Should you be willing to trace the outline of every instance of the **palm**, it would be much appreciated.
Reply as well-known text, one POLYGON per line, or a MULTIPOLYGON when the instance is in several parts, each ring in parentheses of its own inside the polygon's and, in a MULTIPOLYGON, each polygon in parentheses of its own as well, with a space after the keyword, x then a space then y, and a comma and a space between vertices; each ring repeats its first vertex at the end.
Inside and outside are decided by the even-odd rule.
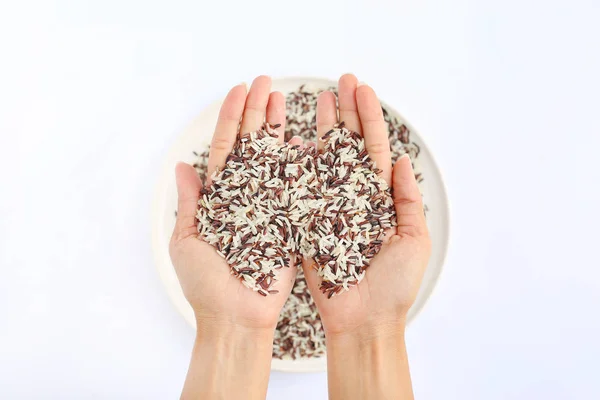
POLYGON ((281 271, 280 279, 277 285, 280 294, 263 297, 245 287, 238 278, 230 274, 230 268, 222 257, 218 255, 213 247, 192 235, 181 242, 172 252, 173 261, 186 298, 194 309, 198 317, 210 318, 216 316, 223 316, 253 327, 270 327, 276 323, 279 313, 291 288, 296 272, 296 268, 288 268, 281 271))
POLYGON ((354 329, 371 322, 393 322, 404 319, 417 294, 430 252, 430 241, 424 217, 421 197, 414 175, 410 159, 403 157, 392 166, 388 135, 388 128, 384 120, 380 103, 374 91, 368 86, 359 85, 355 75, 344 75, 339 79, 337 103, 333 92, 324 92, 319 96, 317 104, 317 136, 322 137, 337 121, 344 121, 347 127, 362 134, 370 157, 382 171, 380 176, 392 187, 398 226, 390 230, 388 237, 380 251, 372 260, 363 280, 356 286, 329 299, 319 291, 319 278, 311 267, 312 261, 304 260, 303 265, 309 288, 317 304, 325 329, 329 332, 342 332, 354 329))
POLYGON ((427 260, 427 252, 422 251, 428 244, 422 240, 407 236, 394 235, 382 248, 378 255, 373 259, 360 284, 329 299, 317 289, 318 283, 315 274, 310 274, 309 284, 326 328, 329 332, 341 332, 354 329, 371 322, 383 322, 387 318, 394 317, 403 318, 414 301, 418 291, 427 260))
MULTIPOLYGON (((189 165, 181 163, 176 168, 176 175, 178 195, 178 206, 177 219, 170 244, 170 255, 184 293, 195 312, 197 319, 202 321, 219 320, 241 324, 251 327, 275 327, 279 313, 292 288, 296 273, 295 267, 281 269, 276 287, 279 293, 264 297, 244 286, 237 277, 230 274, 230 267, 214 248, 197 237, 196 214, 200 192, 202 185, 194 168, 189 165)), ((237 139, 238 129, 243 132, 255 131, 262 125, 265 119, 272 124, 281 124, 280 133, 285 130, 285 99, 280 92, 270 92, 271 83, 270 78, 262 76, 255 79, 248 93, 244 85, 238 85, 231 90, 223 102, 213 137, 208 163, 208 177, 218 168, 223 166, 237 139)), ((283 143, 283 133, 279 139, 283 143)))

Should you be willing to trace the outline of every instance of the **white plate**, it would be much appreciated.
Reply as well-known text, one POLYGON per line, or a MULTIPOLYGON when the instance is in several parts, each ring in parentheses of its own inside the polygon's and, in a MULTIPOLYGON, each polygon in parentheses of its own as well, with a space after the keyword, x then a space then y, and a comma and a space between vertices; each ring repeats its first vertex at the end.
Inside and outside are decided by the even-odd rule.
MULTIPOLYGON (((152 242, 154 255, 160 277, 164 283, 169 296, 177 309, 195 330, 195 321, 192 309, 185 299, 179 284, 168 253, 168 243, 175 222, 174 213, 177 201, 174 169, 177 162, 181 161, 193 163, 195 160, 192 151, 203 151, 210 142, 222 100, 214 103, 201 112, 199 116, 188 126, 171 148, 164 163, 155 192, 152 216, 152 242)), ((427 219, 433 242, 432 254, 418 297, 408 315, 408 324, 423 307, 430 295, 440 274, 447 250, 449 235, 449 215, 447 195, 440 172, 429 150, 420 136, 412 126, 393 109, 386 104, 386 108, 405 122, 411 133, 411 139, 421 147, 421 153, 416 161, 424 178, 421 187, 428 210, 427 219)), ((273 360, 271 369, 294 372, 313 372, 326 370, 326 358, 295 360, 273 360)), ((327 79, 294 77, 273 80, 273 89, 286 93, 295 90, 303 83, 316 88, 324 88, 337 85, 337 82, 327 79)))

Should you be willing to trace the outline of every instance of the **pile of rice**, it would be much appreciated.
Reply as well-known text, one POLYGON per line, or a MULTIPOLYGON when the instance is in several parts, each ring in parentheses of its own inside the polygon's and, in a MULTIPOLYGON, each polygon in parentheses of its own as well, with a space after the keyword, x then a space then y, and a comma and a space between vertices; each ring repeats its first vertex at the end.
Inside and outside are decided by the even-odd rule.
POLYGON ((299 253, 300 243, 305 240, 306 233, 313 211, 324 202, 316 194, 318 188, 315 164, 316 151, 314 147, 291 146, 279 143, 276 129, 265 124, 259 131, 242 134, 228 158, 225 167, 213 175, 209 186, 202 189, 197 215, 199 236, 205 241, 217 248, 218 253, 225 258, 233 273, 246 286, 265 296, 279 292, 269 288, 278 279, 278 269, 290 266, 291 256, 299 253))
POLYGON ((318 274, 322 279, 320 289, 328 298, 359 283, 363 278, 370 261, 380 250, 385 231, 396 224, 394 205, 390 189, 368 154, 364 140, 360 135, 345 128, 342 122, 325 134, 320 140, 324 141, 324 150, 317 158, 318 191, 325 205, 315 213, 306 232, 307 237, 301 250, 304 259, 314 259, 318 274))
MULTIPOLYGON (((277 325, 273 347, 273 357, 281 359, 293 359, 319 357, 325 355, 325 337, 321 321, 314 301, 308 291, 302 268, 299 267, 294 287, 280 314, 279 321, 277 325)), ((317 96, 323 90, 313 90, 303 85, 295 91, 289 93, 286 98, 286 126, 285 137, 286 141, 295 136, 300 136, 306 141, 316 141, 316 104, 317 96)), ((394 162, 403 154, 407 153, 411 156, 411 160, 416 164, 420 151, 419 146, 411 140, 410 131, 404 122, 393 116, 383 107, 384 118, 388 126, 392 161, 394 162)), ((208 148, 199 153, 194 153, 197 157, 194 166, 203 182, 206 178, 208 148)), ((421 182, 423 177, 414 164, 417 181, 421 182)), ((335 88, 326 89, 336 92, 335 88)))
POLYGON ((380 250, 385 230, 395 225, 394 205, 390 189, 368 154, 364 140, 360 135, 345 128, 342 121, 321 138, 325 149, 317 154, 315 147, 282 144, 278 142, 278 132, 267 123, 256 132, 242 133, 222 170, 214 172, 210 185, 202 189, 197 216, 199 237, 214 246, 243 284, 264 296, 279 293, 269 288, 278 278, 278 269, 290 266, 291 255, 315 261, 315 267, 322 278, 321 289, 329 298, 361 281, 371 260, 380 250))

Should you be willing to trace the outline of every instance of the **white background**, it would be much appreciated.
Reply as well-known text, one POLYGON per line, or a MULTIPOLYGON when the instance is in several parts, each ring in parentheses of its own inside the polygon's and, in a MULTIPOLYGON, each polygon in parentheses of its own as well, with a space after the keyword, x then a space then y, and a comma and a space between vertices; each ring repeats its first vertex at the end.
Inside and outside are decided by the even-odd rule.
MULTIPOLYGON (((426 308, 409 328, 407 335, 415 393, 418 399, 591 399, 600 397, 600 263, 599 259, 600 147, 600 3, 596 1, 473 0, 355 1, 113 1, 2 1, 0 13, 0 399, 177 399, 185 376, 194 333, 170 304, 153 265, 149 220, 153 189, 162 159, 179 132, 205 106, 239 82, 251 80, 256 74, 336 76, 351 70, 409 119, 425 138, 438 159, 448 187, 452 216, 450 252, 442 277, 426 308)), ((326 374, 271 374, 268 399, 326 399, 326 374)))

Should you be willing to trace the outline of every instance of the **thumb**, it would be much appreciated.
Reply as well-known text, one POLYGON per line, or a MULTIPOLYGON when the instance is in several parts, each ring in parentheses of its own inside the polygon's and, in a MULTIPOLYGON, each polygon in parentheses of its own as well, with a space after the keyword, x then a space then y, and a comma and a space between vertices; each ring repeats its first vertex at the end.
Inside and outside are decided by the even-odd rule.
POLYGON ((398 226, 397 228, 398 234, 405 234, 411 236, 427 235, 427 227, 423 209, 422 197, 417 183, 415 178, 411 160, 408 154, 403 154, 398 160, 394 166, 392 179, 393 189, 393 199, 394 201, 398 226))
POLYGON ((183 239, 197 232, 196 214, 198 206, 198 202, 202 185, 199 177, 195 169, 188 164, 181 162, 177 164, 175 169, 178 198, 177 217, 173 235, 178 240, 183 239))

